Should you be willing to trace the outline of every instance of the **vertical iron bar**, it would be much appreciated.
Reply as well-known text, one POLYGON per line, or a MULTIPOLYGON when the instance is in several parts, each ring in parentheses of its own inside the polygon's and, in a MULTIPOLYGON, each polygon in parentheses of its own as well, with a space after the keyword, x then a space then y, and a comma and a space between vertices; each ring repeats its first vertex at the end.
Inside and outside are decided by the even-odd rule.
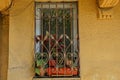
MULTIPOLYGON (((79 37, 79 24, 78 26, 79 19, 79 14, 78 16, 79 12, 78 6, 79 8, 78 4, 78 2, 76 5, 77 9, 76 7, 77 13, 76 11, 77 15, 76 14, 77 18, 76 16, 77 24, 77 45, 78 51, 77 55, 81 55, 78 53, 80 52, 79 48, 80 50, 79 45, 80 42, 79 37)), ((80 56, 78 56, 78 68, 79 66, 78 72, 79 72, 78 76, 80 76, 80 56)))
POLYGON ((72 6, 73 6, 71 2, 70 7, 70 19, 71 27, 70 25, 71 29, 71 42, 72 40, 71 46, 71 50, 72 62, 71 66, 72 74, 73 76, 73 66, 74 62, 73 64, 74 57, 73 53, 74 55, 74 49, 73 51, 74 46, 73 45, 74 41, 73 38, 74 40, 73 36, 74 34, 73 30, 74 32, 73 27, 73 19, 74 21, 73 17, 73 13, 72 6))
POLYGON ((59 56, 58 49, 58 28, 57 23, 58 15, 58 11, 57 10, 58 4, 56 2, 56 9, 55 7, 56 17, 56 51, 57 55, 56 53, 57 57, 56 61, 57 63, 57 69, 56 67, 57 73, 57 77, 58 75, 58 63, 59 65, 58 58, 58 54, 59 56))
MULTIPOLYGON (((64 69, 66 66, 66 48, 65 50, 66 46, 65 39, 66 34, 65 29, 65 14, 64 16, 65 9, 65 5, 63 1, 63 26, 64 32, 63 30, 64 34, 64 69)), ((66 70, 64 70, 64 74, 66 73, 66 70)), ((66 75, 64 75, 64 76, 65 76, 66 75)))
POLYGON ((41 45, 42 43, 41 48, 41 53, 43 53, 43 44, 44 46, 43 42, 44 44, 43 39, 43 4, 41 2, 41 45))
MULTIPOLYGON (((51 36, 50 31, 50 26, 51 28, 50 24, 51 16, 50 15, 51 15, 50 2, 49 3, 49 8, 50 12, 48 17, 49 17, 49 49, 48 56, 49 54, 49 59, 48 60, 50 65, 50 62, 50 60, 49 62, 51 54, 50 51, 50 45, 51 47, 50 43, 51 39, 50 41, 50 34, 51 36)), ((49 68, 50 66, 49 64, 49 68)), ((50 71, 49 72, 50 74, 50 71)))
MULTIPOLYGON (((41 38, 42 44, 41 42, 42 45, 41 46, 42 50, 41 48, 41 53, 39 54, 43 54, 43 47, 44 43, 43 38, 43 14, 42 7, 43 9, 43 4, 41 2, 41 17, 42 15, 41 20, 41 26, 42 30, 41 28, 42 35, 41 33, 42 37, 41 38)), ((43 60, 43 55, 42 58, 43 60)))

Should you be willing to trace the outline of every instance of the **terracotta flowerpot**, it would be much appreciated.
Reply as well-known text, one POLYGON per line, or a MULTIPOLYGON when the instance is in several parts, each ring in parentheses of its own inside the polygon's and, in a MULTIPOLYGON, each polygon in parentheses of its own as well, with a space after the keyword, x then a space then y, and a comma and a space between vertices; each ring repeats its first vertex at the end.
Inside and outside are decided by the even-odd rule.
POLYGON ((72 60, 68 60, 67 58, 66 63, 66 65, 70 67, 72 64, 72 60))
POLYGON ((45 69, 41 67, 40 70, 40 76, 44 76, 45 74, 45 69))
POLYGON ((50 76, 52 75, 52 67, 51 69, 50 67, 46 69, 47 74, 50 76))
POLYGON ((49 66, 53 67, 56 66, 56 61, 54 60, 49 60, 49 66))
POLYGON ((49 76, 56 75, 77 75, 78 74, 78 70, 79 69, 75 68, 73 70, 70 68, 60 68, 58 69, 49 67, 49 68, 46 69, 46 71, 49 76))

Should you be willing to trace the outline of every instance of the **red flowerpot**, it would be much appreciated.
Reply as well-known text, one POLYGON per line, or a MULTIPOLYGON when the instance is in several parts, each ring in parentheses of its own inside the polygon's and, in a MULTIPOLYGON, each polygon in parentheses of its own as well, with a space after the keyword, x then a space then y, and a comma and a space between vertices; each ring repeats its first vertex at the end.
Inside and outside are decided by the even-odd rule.
POLYGON ((49 76, 55 75, 59 72, 58 71, 56 68, 52 68, 50 67, 46 69, 46 71, 49 76))
POLYGON ((54 60, 49 60, 49 66, 53 67, 56 66, 56 61, 54 60))
POLYGON ((51 69, 50 67, 46 69, 47 74, 50 76, 52 75, 52 67, 51 69))
POLYGON ((54 68, 50 68, 50 67, 46 69, 46 71, 49 76, 56 75, 77 75, 78 73, 78 69, 77 68, 73 68, 73 70, 70 68, 58 68, 60 69, 54 68))

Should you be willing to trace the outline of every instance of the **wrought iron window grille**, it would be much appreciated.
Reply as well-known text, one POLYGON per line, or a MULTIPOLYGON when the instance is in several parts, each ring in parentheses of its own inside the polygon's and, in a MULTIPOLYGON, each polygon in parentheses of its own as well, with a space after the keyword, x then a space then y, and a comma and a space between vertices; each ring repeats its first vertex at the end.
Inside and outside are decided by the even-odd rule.
POLYGON ((43 3, 36 3, 36 27, 35 48, 35 76, 38 77, 78 77, 80 76, 79 53, 79 36, 78 32, 77 11, 77 4, 76 2, 72 3, 62 3, 56 2, 58 3, 52 2, 45 3, 45 2, 43 3))

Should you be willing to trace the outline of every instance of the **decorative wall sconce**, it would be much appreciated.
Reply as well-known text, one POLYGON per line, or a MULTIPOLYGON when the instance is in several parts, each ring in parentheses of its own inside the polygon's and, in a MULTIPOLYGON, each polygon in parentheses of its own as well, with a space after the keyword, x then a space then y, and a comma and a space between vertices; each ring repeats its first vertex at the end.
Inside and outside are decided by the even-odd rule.
POLYGON ((98 18, 101 19, 111 19, 112 17, 112 8, 116 6, 118 4, 119 0, 97 0, 98 6, 98 18))

